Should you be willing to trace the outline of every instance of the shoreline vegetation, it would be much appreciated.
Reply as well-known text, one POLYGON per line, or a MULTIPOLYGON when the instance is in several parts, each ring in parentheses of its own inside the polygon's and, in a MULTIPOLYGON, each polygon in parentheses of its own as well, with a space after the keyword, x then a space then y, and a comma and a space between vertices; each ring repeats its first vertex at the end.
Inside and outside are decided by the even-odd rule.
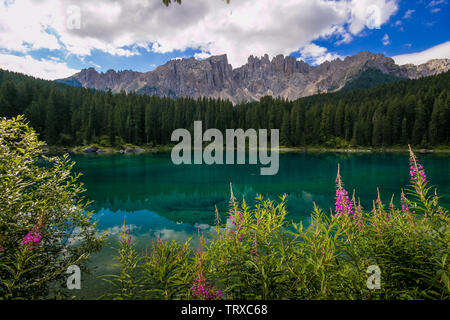
POLYGON ((224 134, 226 129, 259 130, 279 129, 279 142, 282 147, 281 152, 292 151, 366 152, 370 150, 374 152, 406 152, 409 144, 420 151, 450 149, 450 106, 449 102, 450 72, 424 78, 380 85, 368 89, 321 94, 302 98, 293 101, 266 96, 257 101, 233 105, 230 101, 203 97, 197 99, 181 97, 175 99, 128 92, 115 93, 68 86, 51 82, 45 82, 22 75, 0 70, 0 116, 10 118, 23 114, 27 122, 36 132, 41 140, 50 146, 96 146, 100 149, 99 153, 120 150, 124 153, 141 153, 147 151, 166 151, 173 143, 171 136, 175 130, 183 128, 194 134, 195 121, 202 121, 202 131, 213 128, 224 134))
MULTIPOLYGON (((138 146, 129 144, 119 147, 106 147, 92 144, 90 145, 70 147, 60 146, 46 146, 42 148, 43 153, 48 154, 61 154, 65 153, 74 154, 92 154, 104 155, 121 154, 128 155, 148 153, 169 153, 175 145, 170 145, 150 147, 151 146, 138 146)), ((298 153, 302 152, 307 153, 382 153, 409 153, 409 150, 407 146, 386 147, 355 147, 333 148, 322 146, 311 146, 293 147, 279 146, 279 153, 298 153)), ((436 154, 450 154, 450 147, 446 146, 440 146, 442 147, 430 148, 417 148, 415 153, 423 154, 427 154, 431 153, 436 154)))
MULTIPOLYGON (((257 195, 255 205, 248 204, 244 197, 241 202, 234 195, 231 182, 229 207, 224 212, 229 216, 223 222, 216 206, 215 230, 211 239, 199 232, 199 242, 196 250, 191 244, 191 237, 184 243, 157 237, 151 239, 151 246, 140 254, 136 248, 132 227, 124 220, 116 241, 112 274, 103 274, 98 278, 113 286, 98 299, 143 300, 406 300, 450 300, 450 269, 448 263, 450 236, 448 209, 441 206, 439 196, 428 180, 425 170, 410 147, 409 162, 410 183, 404 188, 400 188, 400 207, 395 207, 393 195, 389 204, 382 201, 379 192, 371 210, 362 208, 356 191, 350 196, 341 177, 338 163, 335 188, 335 210, 329 214, 314 204, 308 225, 287 220, 286 193, 276 201, 257 195)), ((71 298, 67 290, 67 271, 73 264, 89 272, 88 258, 105 245, 107 234, 99 231, 92 211, 86 211, 90 201, 84 197, 85 188, 78 180, 81 174, 72 174, 74 163, 68 155, 47 157, 50 166, 38 166, 45 144, 39 140, 36 133, 20 116, 11 120, 1 119, 0 124, 0 278, 0 299, 41 299, 52 295, 59 299, 71 298), (62 287, 51 285, 61 283, 62 287)), ((133 152, 141 150, 126 144, 124 151, 133 152)))

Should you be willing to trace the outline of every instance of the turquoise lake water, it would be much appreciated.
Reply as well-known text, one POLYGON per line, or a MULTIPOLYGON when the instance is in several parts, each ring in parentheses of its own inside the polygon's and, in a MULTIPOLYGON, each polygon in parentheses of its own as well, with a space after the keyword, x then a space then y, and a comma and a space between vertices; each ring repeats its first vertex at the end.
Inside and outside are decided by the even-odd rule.
MULTIPOLYGON (((74 170, 83 173, 82 179, 87 189, 86 196, 95 202, 92 206, 100 230, 108 230, 110 237, 103 250, 92 257, 91 266, 96 267, 93 275, 82 278, 82 289, 76 293, 77 297, 94 298, 109 290, 108 284, 96 278, 100 274, 110 273, 114 271, 112 258, 116 244, 115 240, 126 215, 126 221, 138 249, 145 248, 157 235, 164 240, 174 239, 182 242, 192 236, 194 245, 198 231, 208 233, 214 223, 214 208, 216 204, 224 219, 230 195, 229 184, 233 183, 233 191, 238 200, 245 196, 246 202, 251 202, 257 194, 274 199, 283 194, 287 194, 288 220, 307 222, 314 202, 328 212, 334 206, 335 182, 338 162, 345 187, 351 195, 354 188, 364 207, 371 208, 379 186, 383 202, 389 203, 393 193, 395 201, 399 202, 400 189, 409 183, 409 163, 407 154, 286 153, 280 155, 279 172, 272 176, 260 176, 260 165, 173 165, 169 154, 159 154, 92 156, 71 155, 76 164, 74 170)), ((450 157, 443 155, 419 155, 419 161, 425 168, 428 178, 442 197, 441 204, 450 208, 450 157)))

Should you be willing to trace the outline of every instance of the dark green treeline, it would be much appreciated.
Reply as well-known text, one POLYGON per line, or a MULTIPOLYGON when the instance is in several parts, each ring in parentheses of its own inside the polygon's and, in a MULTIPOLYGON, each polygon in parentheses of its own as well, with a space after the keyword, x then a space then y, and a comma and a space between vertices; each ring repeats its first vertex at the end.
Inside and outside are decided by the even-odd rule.
POLYGON ((196 100, 189 98, 170 99, 124 92, 116 94, 82 88, 71 87, 53 82, 41 80, 15 73, 0 70, 0 115, 8 118, 24 113, 31 125, 49 145, 73 146, 95 143, 105 146, 118 146, 127 143, 138 145, 169 145, 172 131, 178 128, 193 129, 193 120, 203 120, 204 129, 217 128, 221 130, 228 128, 280 129, 280 144, 287 146, 318 145, 333 147, 352 145, 361 146, 387 146, 412 144, 418 146, 448 145, 450 141, 450 72, 417 80, 408 80, 382 85, 368 89, 319 95, 299 99, 293 102, 265 97, 260 101, 233 106, 229 101, 204 98, 196 100))

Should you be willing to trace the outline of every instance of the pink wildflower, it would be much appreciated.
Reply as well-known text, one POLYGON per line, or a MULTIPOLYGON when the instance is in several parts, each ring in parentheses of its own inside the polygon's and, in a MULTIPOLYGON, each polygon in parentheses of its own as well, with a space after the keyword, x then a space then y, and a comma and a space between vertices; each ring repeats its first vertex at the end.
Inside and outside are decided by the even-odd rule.
POLYGON ((208 284, 206 280, 201 281, 198 279, 194 279, 197 283, 192 284, 191 289, 191 293, 193 297, 198 297, 204 300, 216 300, 221 299, 223 298, 223 294, 221 290, 208 284))
POLYGON ((401 197, 401 208, 403 209, 401 209, 403 213, 405 213, 409 212, 409 209, 407 204, 407 200, 403 190, 402 188, 401 197))
POLYGON ((351 201, 349 201, 348 193, 343 187, 342 182, 339 171, 339 164, 338 167, 338 171, 336 181, 336 188, 337 186, 336 192, 335 213, 336 216, 339 216, 343 214, 348 215, 349 215, 353 214, 352 205, 351 201))
POLYGON ((417 158, 413 152, 412 151, 410 147, 409 146, 410 152, 410 175, 412 180, 416 182, 417 182, 420 177, 421 182, 423 183, 427 182, 427 178, 423 167, 420 163, 417 162, 417 158))
POLYGON ((21 244, 21 246, 31 245, 32 246, 37 246, 39 243, 41 239, 41 235, 39 232, 31 231, 30 231, 23 239, 20 244, 21 244))

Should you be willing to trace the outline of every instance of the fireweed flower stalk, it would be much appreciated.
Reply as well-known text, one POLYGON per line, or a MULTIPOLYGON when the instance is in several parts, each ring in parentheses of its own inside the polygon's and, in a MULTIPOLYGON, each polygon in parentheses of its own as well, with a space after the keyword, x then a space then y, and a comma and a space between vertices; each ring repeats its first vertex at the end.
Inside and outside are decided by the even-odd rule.
POLYGON ((134 299, 138 297, 139 279, 137 274, 138 266, 142 258, 138 256, 135 250, 126 226, 126 217, 125 215, 123 224, 117 240, 119 244, 117 254, 114 258, 118 263, 119 273, 113 275, 109 274, 103 276, 104 280, 114 285, 118 290, 117 292, 107 293, 103 296, 109 296, 114 297, 117 299, 134 299))
POLYGON ((37 222, 33 227, 25 236, 21 241, 20 243, 20 247, 27 247, 27 249, 31 249, 34 248, 38 246, 42 238, 41 229, 42 229, 43 221, 44 214, 42 213, 37 222))
POLYGON ((410 205, 411 205, 409 200, 406 197, 403 188, 401 190, 400 202, 401 200, 401 211, 407 218, 409 222, 412 222, 412 218, 411 213, 409 209, 410 205))
POLYGON ((243 217, 242 212, 238 210, 233 211, 230 211, 230 215, 229 217, 233 228, 230 228, 229 232, 230 234, 230 240, 236 239, 240 242, 242 241, 243 237, 242 232, 241 234, 242 229, 243 217))
POLYGON ((21 246, 25 246, 34 247, 38 245, 41 239, 41 234, 40 232, 30 231, 23 239, 20 244, 21 246))
POLYGON ((410 146, 409 145, 410 157, 410 174, 411 178, 413 181, 417 181, 421 180, 423 184, 424 183, 428 181, 427 180, 425 172, 423 166, 419 163, 417 162, 417 158, 413 152, 410 146))
POLYGON ((426 201, 426 192, 427 178, 423 167, 418 161, 409 144, 408 146, 409 148, 410 158, 409 162, 410 166, 410 172, 411 182, 416 192, 419 196, 421 201, 426 201))
POLYGON ((405 214, 409 213, 408 201, 404 193, 404 191, 405 190, 401 189, 401 211, 405 214))
POLYGON ((124 218, 124 222, 122 227, 120 233, 119 237, 121 244, 126 245, 130 245, 131 243, 131 235, 129 235, 129 233, 126 227, 126 215, 124 218))
POLYGON ((352 216, 350 217, 353 219, 353 223, 359 231, 362 231, 363 227, 363 209, 360 203, 360 199, 358 197, 358 202, 356 202, 355 193, 354 191, 352 199, 352 203, 354 207, 354 212, 352 216))
POLYGON ((192 296, 204 300, 219 300, 224 298, 224 296, 221 290, 209 284, 207 280, 203 278, 204 279, 199 279, 195 278, 194 280, 194 284, 192 284, 191 288, 190 288, 192 296))
POLYGON ((353 214, 352 205, 351 201, 349 201, 348 192, 343 188, 343 184, 340 175, 340 167, 338 163, 338 169, 336 181, 336 193, 335 212, 335 216, 337 217, 342 215, 349 216, 353 214))
POLYGON ((423 214, 426 218, 432 215, 436 214, 440 214, 442 211, 442 207, 439 206, 438 199, 439 198, 436 194, 433 196, 428 194, 430 189, 432 188, 428 186, 428 180, 423 167, 418 161, 410 146, 409 145, 410 157, 410 165, 411 187, 407 189, 407 193, 410 197, 409 202, 408 200, 410 214, 414 215, 419 213, 423 214))
POLYGON ((391 220, 392 219, 389 214, 389 212, 386 212, 385 207, 381 199, 379 188, 377 188, 377 197, 376 201, 373 201, 372 218, 372 226, 375 227, 375 228, 378 233, 382 233, 386 231, 390 228, 392 227, 391 220))
POLYGON ((209 284, 208 280, 205 276, 205 272, 204 268, 206 259, 206 252, 204 252, 205 240, 203 234, 199 235, 200 241, 198 249, 195 255, 196 274, 196 278, 194 278, 194 282, 190 288, 191 293, 192 297, 197 298, 204 300, 218 300, 223 298, 223 294, 221 290, 209 284))
MULTIPOLYGON (((243 240, 242 229, 244 219, 242 212, 238 208, 238 203, 234 195, 231 182, 230 185, 230 191, 231 193, 229 205, 230 205, 229 216, 229 220, 231 225, 227 228, 229 235, 229 240, 236 240, 240 242, 243 240)), ((244 200, 243 206, 245 206, 245 198, 244 200)))

